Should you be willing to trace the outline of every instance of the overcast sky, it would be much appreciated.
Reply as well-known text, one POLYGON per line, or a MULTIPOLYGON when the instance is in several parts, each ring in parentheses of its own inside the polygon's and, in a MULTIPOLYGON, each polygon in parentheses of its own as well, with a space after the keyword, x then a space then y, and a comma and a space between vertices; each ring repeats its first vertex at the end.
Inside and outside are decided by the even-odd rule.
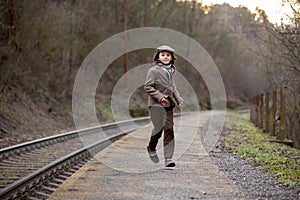
POLYGON ((242 5, 248 8, 251 12, 255 12, 256 7, 258 7, 261 9, 265 10, 265 11, 268 16, 270 22, 280 24, 280 19, 285 17, 286 12, 287 13, 292 13, 290 8, 287 4, 285 7, 280 6, 282 5, 281 0, 202 0, 202 1, 204 5, 219 4, 223 4, 224 2, 229 4, 233 7, 237 7, 240 5, 242 5))

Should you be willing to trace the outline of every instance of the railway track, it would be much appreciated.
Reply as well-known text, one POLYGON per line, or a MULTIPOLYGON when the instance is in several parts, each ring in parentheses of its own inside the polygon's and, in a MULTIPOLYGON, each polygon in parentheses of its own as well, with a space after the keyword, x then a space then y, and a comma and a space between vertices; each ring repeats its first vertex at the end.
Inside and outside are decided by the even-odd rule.
POLYGON ((6 148, 0 150, 0 199, 45 199, 68 177, 76 171, 94 155, 106 147, 114 141, 144 125, 150 122, 147 116, 146 118, 139 118, 134 120, 115 123, 79 130, 37 140, 6 148), (100 131, 105 134, 105 137, 99 135, 100 131))

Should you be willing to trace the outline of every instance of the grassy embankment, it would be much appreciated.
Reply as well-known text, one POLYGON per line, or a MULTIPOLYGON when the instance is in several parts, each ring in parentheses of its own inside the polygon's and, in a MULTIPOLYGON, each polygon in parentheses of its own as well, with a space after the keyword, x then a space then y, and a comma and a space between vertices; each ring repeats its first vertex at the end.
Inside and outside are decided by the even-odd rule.
POLYGON ((272 137, 268 134, 264 133, 253 125, 249 120, 249 112, 243 111, 228 111, 224 132, 225 133, 222 139, 227 150, 238 157, 246 160, 250 163, 271 174, 278 180, 278 184, 294 187, 300 191, 300 151, 287 145, 275 142, 269 142, 275 137, 272 137))

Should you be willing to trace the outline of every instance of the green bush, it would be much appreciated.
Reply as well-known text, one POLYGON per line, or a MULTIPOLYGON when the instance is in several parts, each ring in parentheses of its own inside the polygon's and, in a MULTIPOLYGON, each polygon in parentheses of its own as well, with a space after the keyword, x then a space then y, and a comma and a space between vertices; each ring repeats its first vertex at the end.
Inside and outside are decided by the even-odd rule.
POLYGON ((133 117, 139 117, 148 116, 148 108, 144 106, 141 106, 140 104, 136 104, 130 108, 129 111, 130 115, 133 117))

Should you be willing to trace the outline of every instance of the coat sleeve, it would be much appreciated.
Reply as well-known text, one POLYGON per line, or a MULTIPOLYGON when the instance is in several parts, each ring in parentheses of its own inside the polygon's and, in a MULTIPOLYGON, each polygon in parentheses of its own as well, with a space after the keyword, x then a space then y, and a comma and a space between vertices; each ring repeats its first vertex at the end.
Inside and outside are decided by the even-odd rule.
POLYGON ((154 70, 149 69, 144 86, 144 89, 146 93, 148 93, 149 96, 154 99, 159 103, 160 101, 165 95, 158 90, 156 89, 155 85, 156 75, 154 70))

